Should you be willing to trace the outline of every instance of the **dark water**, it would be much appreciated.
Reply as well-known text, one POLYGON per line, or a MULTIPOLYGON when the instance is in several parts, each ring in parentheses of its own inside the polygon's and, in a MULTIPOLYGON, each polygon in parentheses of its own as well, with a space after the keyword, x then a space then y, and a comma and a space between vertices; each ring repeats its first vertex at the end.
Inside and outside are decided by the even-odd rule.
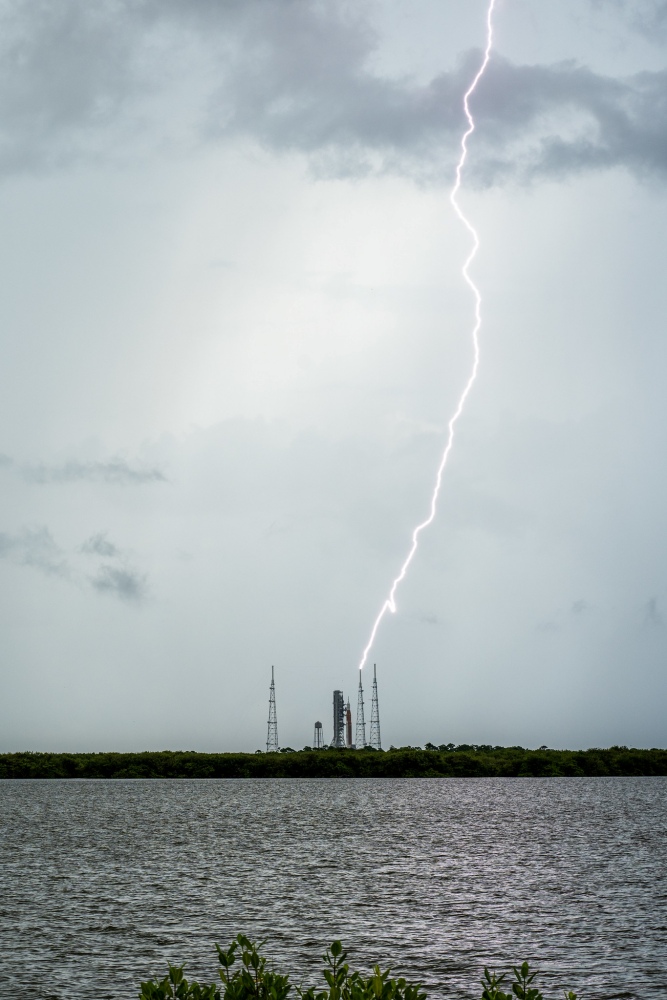
POLYGON ((121 998, 137 996, 139 980, 162 971, 166 960, 187 960, 191 974, 215 975, 213 941, 227 942, 239 931, 265 940, 270 959, 310 981, 322 950, 334 937, 341 937, 360 968, 377 961, 425 982, 434 997, 479 997, 478 979, 482 966, 503 967, 526 957, 543 969, 547 996, 558 997, 566 984, 590 998, 667 998, 667 778, 646 778, 90 781, 0 781, 0 997, 5 998, 121 998))

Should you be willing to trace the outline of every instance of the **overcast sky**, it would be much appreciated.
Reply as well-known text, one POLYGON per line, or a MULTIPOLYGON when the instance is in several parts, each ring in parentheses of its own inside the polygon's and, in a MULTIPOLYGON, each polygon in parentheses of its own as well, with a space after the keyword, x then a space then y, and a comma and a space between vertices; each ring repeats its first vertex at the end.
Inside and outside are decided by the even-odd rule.
MULTIPOLYGON (((331 739, 331 692, 340 687, 356 701, 357 663, 417 523, 425 516, 450 414, 470 370, 473 303, 460 271, 470 244, 448 201, 464 121, 461 97, 480 63, 486 7, 482 0, 56 0, 7 0, 0 9, 0 546, 1 626, 0 750, 255 749, 265 745, 270 666, 275 663, 280 744, 310 745, 316 718, 331 739)), ((484 298, 480 372, 458 430, 438 509, 369 660, 378 664, 383 744, 482 743, 536 746, 667 745, 667 392, 667 2, 659 0, 497 0, 493 58, 471 104, 477 122, 460 200, 482 240, 473 273, 484 298)), ((372 674, 364 670, 368 715, 372 674)))

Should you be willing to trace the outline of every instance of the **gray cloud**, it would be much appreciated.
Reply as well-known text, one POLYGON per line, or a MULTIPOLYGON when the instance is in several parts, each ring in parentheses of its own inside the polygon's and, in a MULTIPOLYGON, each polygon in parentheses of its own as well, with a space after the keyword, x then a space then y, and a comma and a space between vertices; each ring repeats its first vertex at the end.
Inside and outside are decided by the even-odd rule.
POLYGON ((561 632, 561 626, 556 622, 552 620, 544 620, 546 621, 539 622, 536 627, 537 631, 545 634, 561 632))
POLYGON ((571 62, 550 66, 516 66, 496 56, 480 91, 478 103, 479 135, 484 154, 478 161, 477 178, 490 185, 508 176, 524 180, 542 176, 561 177, 590 170, 624 167, 638 175, 667 176, 667 71, 640 74, 624 79, 611 79, 571 62))
POLYGON ((651 627, 662 626, 663 620, 661 615, 658 609, 657 600, 654 596, 647 603, 644 608, 644 625, 651 627))
POLYGON ((91 6, 70 2, 54 5, 17 2, 4 5, 0 16, 1 56, 0 84, 1 160, 4 170, 13 171, 44 165, 55 165, 71 157, 82 129, 90 131, 106 126, 117 114, 124 95, 132 86, 131 60, 132 42, 115 22, 113 6, 107 3, 91 6))
POLYGON ((314 4, 287 4, 279 8, 263 6, 263 18, 249 18, 242 31, 243 44, 212 101, 208 127, 212 135, 248 134, 274 149, 330 154, 335 171, 362 171, 391 165, 386 161, 404 153, 422 154, 460 129, 462 121, 461 95, 470 76, 467 62, 454 73, 443 74, 426 86, 415 85, 410 79, 393 79, 372 74, 365 66, 378 41, 367 23, 344 16, 342 5, 323 8, 314 4))
POLYGON ((137 603, 141 602, 146 595, 147 589, 146 576, 130 569, 104 564, 100 568, 97 574, 90 581, 94 589, 101 593, 108 593, 125 601, 137 603))
POLYGON ((79 549, 83 554, 94 557, 101 557, 107 561, 100 564, 94 576, 88 576, 87 581, 97 593, 108 594, 127 602, 140 603, 147 594, 147 577, 120 560, 122 554, 120 549, 108 539, 106 532, 100 531, 88 538, 79 549), (117 560, 113 564, 107 560, 117 560))
POLYGON ((663 0, 635 0, 630 4, 625 0, 592 0, 593 7, 601 10, 615 8, 617 12, 624 20, 627 25, 638 32, 649 40, 660 44, 664 39, 665 32, 667 28, 667 2, 663 0))
MULTIPOLYGON (((57 543, 46 526, 34 528, 25 528, 14 534, 0 532, 0 559, 8 559, 20 565, 30 567, 50 576, 54 576, 81 585, 82 577, 64 551, 57 543)), ((147 576, 125 565, 102 563, 93 577, 86 577, 87 584, 97 593, 106 593, 127 602, 140 603, 147 594, 147 576)), ((87 555, 117 558, 120 554, 119 549, 107 540, 105 533, 99 532, 84 542, 79 551, 87 555)))
POLYGON ((22 565, 33 567, 47 574, 66 578, 70 577, 70 568, 63 552, 57 544, 46 526, 37 528, 25 528, 15 534, 0 533, 0 558, 8 558, 22 565))
MULTIPOLYGON (((0 17, 0 170, 53 165, 79 155, 111 155, 118 126, 137 139, 151 133, 164 149, 165 118, 159 108, 173 87, 180 88, 179 109, 169 116, 169 128, 184 141, 222 141, 243 135, 273 150, 305 153, 316 170, 335 175, 394 172, 423 177, 449 177, 462 121, 461 96, 481 55, 470 52, 453 71, 440 73, 426 84, 372 73, 368 62, 379 42, 362 8, 288 0, 278 6, 251 0, 243 4, 127 2, 84 4, 72 0, 56 5, 8 4, 0 17), (184 79, 201 81, 185 97, 184 79)), ((606 77, 573 63, 544 66, 516 66, 496 54, 473 102, 480 127, 475 140, 475 180, 484 185, 622 167, 638 175, 667 176, 667 71, 644 73, 625 79, 606 77)), ((631 8, 636 29, 653 32, 667 23, 667 5, 644 3, 631 8)))
POLYGON ((60 465, 27 465, 21 467, 22 476, 28 481, 41 484, 52 483, 68 483, 82 481, 93 481, 124 485, 137 485, 152 482, 166 482, 166 477, 159 469, 135 467, 121 459, 115 459, 106 462, 92 461, 87 462, 69 461, 60 465))
POLYGON ((81 551, 86 554, 93 555, 99 555, 105 557, 113 557, 119 555, 119 550, 114 544, 109 541, 105 532, 99 532, 92 536, 83 543, 81 547, 81 551))
MULTIPOLYGON (((0 7, 0 171, 8 173, 56 168, 82 158, 108 158, 117 154, 119 129, 126 142, 143 141, 157 123, 159 138, 153 129, 152 138, 163 145, 165 117, 151 102, 175 81, 181 86, 186 78, 195 79, 207 53, 221 56, 238 35, 237 21, 246 19, 258 5, 231 0, 221 5, 204 0, 184 5, 172 0, 101 0, 95 5, 69 0, 53 5, 14 0, 0 7)), ((178 116, 173 106, 170 124, 178 116)))
POLYGON ((0 455, 0 466, 16 472, 27 482, 38 484, 51 484, 70 483, 83 481, 100 482, 122 485, 139 485, 152 482, 167 482, 166 478, 159 468, 134 466, 119 457, 105 462, 71 460, 64 463, 51 465, 44 463, 35 464, 21 463, 5 455, 0 455))

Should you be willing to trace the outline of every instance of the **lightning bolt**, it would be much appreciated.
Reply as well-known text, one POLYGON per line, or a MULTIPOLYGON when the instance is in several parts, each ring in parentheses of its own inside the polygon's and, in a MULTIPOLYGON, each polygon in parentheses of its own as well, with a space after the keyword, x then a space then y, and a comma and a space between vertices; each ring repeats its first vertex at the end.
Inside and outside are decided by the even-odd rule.
POLYGON ((477 232, 462 210, 458 202, 458 196, 462 183, 462 174, 468 155, 468 141, 475 129, 475 123, 469 107, 469 101, 485 71, 489 62, 493 43, 493 16, 496 0, 490 0, 486 17, 486 44, 481 64, 463 98, 463 106, 468 125, 461 139, 461 150, 455 173, 455 182, 450 194, 450 201, 455 213, 472 238, 472 247, 462 269, 462 276, 472 292, 475 304, 473 329, 471 335, 473 346, 473 363, 470 375, 461 394, 456 408, 448 423, 448 433, 445 447, 438 467, 428 515, 426 519, 415 527, 412 534, 411 546, 397 576, 393 582, 388 596, 377 615, 358 668, 363 669, 374 643, 380 624, 388 612, 396 613, 396 592, 405 577, 419 545, 419 536, 434 520, 444 472, 453 445, 455 428, 477 376, 480 358, 479 333, 481 326, 481 293, 469 274, 469 269, 478 251, 480 243, 477 232))

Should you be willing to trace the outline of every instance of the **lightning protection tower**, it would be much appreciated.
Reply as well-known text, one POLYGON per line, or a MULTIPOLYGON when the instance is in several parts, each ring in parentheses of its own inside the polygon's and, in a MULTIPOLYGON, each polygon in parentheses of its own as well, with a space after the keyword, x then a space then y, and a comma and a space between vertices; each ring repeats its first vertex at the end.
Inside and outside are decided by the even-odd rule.
POLYGON ((374 671, 372 695, 372 701, 370 731, 369 744, 373 749, 381 750, 381 740, 380 729, 379 710, 377 686, 376 671, 376 666, 374 663, 374 671))
POLYGON ((342 690, 335 690, 333 693, 333 737, 331 747, 345 747, 345 704, 342 690))
POLYGON ((361 671, 359 671, 359 682, 356 727, 356 737, 355 742, 357 750, 366 747, 366 736, 364 712, 363 690, 362 686, 361 671))
POLYGON ((316 721, 314 725, 314 736, 313 743, 314 749, 319 749, 323 748, 323 729, 321 721, 316 721))
POLYGON ((279 751, 277 724, 274 673, 274 668, 272 665, 272 669, 269 703, 269 711, 266 750, 267 752, 275 752, 279 751))

